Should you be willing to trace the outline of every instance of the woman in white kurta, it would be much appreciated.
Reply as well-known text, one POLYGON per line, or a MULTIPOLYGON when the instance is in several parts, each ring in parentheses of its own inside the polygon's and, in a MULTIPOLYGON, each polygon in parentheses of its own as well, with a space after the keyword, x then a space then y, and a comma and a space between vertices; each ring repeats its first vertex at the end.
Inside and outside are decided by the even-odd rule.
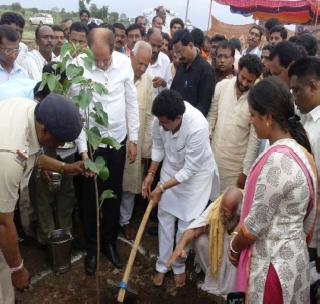
POLYGON ((229 256, 231 262, 238 266, 237 275, 237 291, 246 292, 246 303, 299 303, 304 304, 309 303, 309 259, 307 247, 307 243, 311 238, 316 212, 316 198, 317 184, 315 164, 311 154, 307 151, 311 151, 310 144, 298 117, 294 115, 294 108, 289 90, 274 77, 261 81, 249 94, 249 104, 252 117, 251 120, 259 137, 269 139, 271 145, 256 161, 252 167, 247 181, 238 234, 231 240, 229 256))
MULTIPOLYGON (((159 201, 158 213, 159 225, 159 256, 156 266, 157 272, 161 274, 155 285, 162 285, 164 274, 170 270, 166 267, 166 263, 173 251, 174 239, 178 242, 182 233, 194 219, 198 217, 204 210, 209 200, 213 183, 218 186, 218 176, 217 169, 210 146, 208 124, 201 112, 183 100, 179 94, 172 90, 165 90, 159 94, 153 102, 152 113, 157 117, 154 122, 152 134, 153 138, 152 155, 152 162, 142 188, 142 195, 148 195, 146 188, 150 189, 153 177, 161 161, 163 161, 160 178, 160 183, 150 196, 156 205, 159 201), (176 223, 178 228, 176 233, 176 223)), ((184 285, 185 261, 176 261, 172 267, 177 279, 176 286, 184 285)), ((217 195, 218 188, 217 186, 215 195, 217 195)))

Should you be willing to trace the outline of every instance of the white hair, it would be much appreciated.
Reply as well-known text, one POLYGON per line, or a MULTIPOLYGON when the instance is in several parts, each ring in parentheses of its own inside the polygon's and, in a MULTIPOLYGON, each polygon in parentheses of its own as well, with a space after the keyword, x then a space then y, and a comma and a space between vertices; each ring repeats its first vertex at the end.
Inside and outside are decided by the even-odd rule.
POLYGON ((150 56, 152 55, 152 48, 150 44, 142 40, 137 42, 136 41, 134 48, 132 50, 133 55, 136 55, 139 50, 141 49, 145 50, 149 52, 150 56))

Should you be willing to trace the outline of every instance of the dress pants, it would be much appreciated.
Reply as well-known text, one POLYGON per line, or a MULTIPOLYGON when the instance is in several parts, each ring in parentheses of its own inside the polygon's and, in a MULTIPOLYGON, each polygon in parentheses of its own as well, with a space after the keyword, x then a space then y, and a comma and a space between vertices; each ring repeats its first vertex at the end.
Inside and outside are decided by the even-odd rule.
MULTIPOLYGON (((75 195, 73 181, 73 176, 62 175, 60 190, 54 193, 50 191, 48 183, 41 178, 36 176, 36 170, 34 170, 29 183, 29 187, 30 197, 35 211, 37 222, 37 236, 39 243, 46 244, 48 239, 48 234, 55 229, 64 229, 70 233, 72 226, 72 215, 75 203, 75 195)), ((74 155, 70 155, 62 161, 68 163, 74 163, 74 155)))
MULTIPOLYGON (((103 183, 98 179, 98 187, 99 195, 105 190, 113 190, 115 197, 113 198, 104 200, 100 210, 101 216, 100 230, 102 246, 108 244, 115 245, 119 231, 119 226, 120 208, 122 189, 122 183, 126 152, 125 140, 120 144, 122 145, 119 150, 107 148, 98 148, 94 155, 94 159, 99 156, 103 157, 109 170, 109 179, 103 183)), ((82 198, 79 203, 80 214, 83 222, 87 253, 90 255, 96 255, 96 208, 94 182, 94 178, 82 178, 82 185, 77 184, 82 188, 82 198)))
MULTIPOLYGON (((176 239, 176 243, 178 243, 185 229, 190 225, 192 221, 185 222, 179 219, 173 215, 163 210, 159 206, 158 211, 158 226, 159 248, 159 256, 156 265, 156 269, 158 272, 165 273, 171 270, 166 267, 166 263, 170 257, 173 251, 174 242, 176 239), (176 229, 176 221, 177 223, 177 232, 176 229)), ((173 263, 172 268, 174 274, 180 274, 185 272, 185 260, 177 260, 173 263)))
POLYGON ((134 207, 134 205, 135 193, 127 192, 126 191, 122 193, 122 198, 120 208, 120 226, 122 227, 129 224, 131 219, 134 207))
POLYGON ((14 290, 11 279, 11 275, 9 267, 6 262, 2 253, 0 249, 0 303, 3 304, 13 304, 15 303, 15 299, 14 290))

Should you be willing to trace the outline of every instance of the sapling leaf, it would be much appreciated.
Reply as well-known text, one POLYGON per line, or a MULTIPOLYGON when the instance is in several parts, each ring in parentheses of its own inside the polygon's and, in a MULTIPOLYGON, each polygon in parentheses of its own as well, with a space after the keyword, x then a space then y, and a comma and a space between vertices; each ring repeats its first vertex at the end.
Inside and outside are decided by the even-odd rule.
POLYGON ((88 139, 89 144, 90 144, 93 148, 95 151, 98 147, 101 141, 101 136, 99 131, 97 127, 94 127, 87 130, 86 131, 88 139))
POLYGON ((101 144, 104 144, 117 150, 119 150, 121 148, 121 144, 117 142, 114 138, 110 137, 105 137, 101 139, 101 144))

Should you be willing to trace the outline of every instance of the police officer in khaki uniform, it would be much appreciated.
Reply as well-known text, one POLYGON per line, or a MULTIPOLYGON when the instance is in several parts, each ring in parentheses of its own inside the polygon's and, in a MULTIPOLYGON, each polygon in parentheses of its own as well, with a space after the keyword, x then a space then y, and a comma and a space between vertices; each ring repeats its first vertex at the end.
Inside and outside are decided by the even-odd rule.
POLYGON ((0 303, 7 304, 14 304, 14 287, 23 290, 29 286, 30 279, 29 274, 23 263, 18 246, 16 229, 13 220, 13 214, 18 197, 19 188, 26 184, 34 165, 40 168, 71 175, 81 174, 84 170, 83 162, 68 164, 40 154, 40 146, 53 149, 67 142, 75 140, 81 132, 82 126, 81 117, 78 110, 71 101, 59 95, 50 94, 39 104, 31 100, 20 98, 9 99, 0 102, 0 176, 0 303))

